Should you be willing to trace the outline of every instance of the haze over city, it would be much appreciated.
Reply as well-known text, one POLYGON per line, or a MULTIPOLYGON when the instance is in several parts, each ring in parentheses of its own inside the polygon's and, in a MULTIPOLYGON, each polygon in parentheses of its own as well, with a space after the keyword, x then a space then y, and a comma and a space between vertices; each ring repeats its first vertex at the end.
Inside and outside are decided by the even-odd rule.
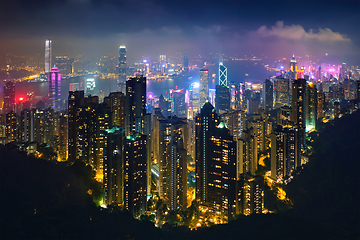
POLYGON ((352 0, 334 1, 229 1, 97 0, 35 1, 14 0, 0 2, 0 190, 0 239, 7 239, 217 239, 360 239, 359 170, 360 120, 360 2, 352 0))

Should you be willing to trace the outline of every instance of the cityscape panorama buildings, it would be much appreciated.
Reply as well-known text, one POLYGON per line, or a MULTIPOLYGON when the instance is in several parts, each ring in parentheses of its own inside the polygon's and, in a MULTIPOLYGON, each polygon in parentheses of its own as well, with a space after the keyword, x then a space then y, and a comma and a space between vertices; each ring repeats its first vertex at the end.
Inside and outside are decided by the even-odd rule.
MULTIPOLYGON (((74 53, 58 54, 59 40, 43 38, 41 53, 29 56, 7 55, 1 60, 0 135, 0 144, 10 146, 23 152, 32 157, 71 166, 81 163, 88 167, 93 179, 101 188, 101 199, 95 202, 99 208, 129 212, 133 218, 140 220, 151 219, 155 226, 160 228, 167 224, 185 226, 194 229, 220 224, 226 224, 240 216, 277 213, 267 207, 266 201, 272 201, 271 197, 287 206, 294 204, 287 198, 286 188, 310 161, 313 154, 312 137, 323 126, 360 110, 360 67, 356 63, 334 62, 323 56, 303 54, 296 55, 289 51, 281 57, 259 54, 226 53, 218 48, 206 53, 160 51, 155 54, 135 54, 134 44, 128 44, 120 39, 111 54, 95 56, 74 53)), ((271 29, 264 26, 251 34, 260 34, 264 37, 281 35, 278 31, 288 28, 281 22, 271 29)), ((324 41, 310 30, 302 38, 324 41)), ((223 32, 222 26, 209 30, 196 30, 205 35, 209 32, 223 32)), ((322 29, 330 35, 341 34, 322 29)), ((160 34, 171 30, 162 29, 160 34)), ((90 188, 87 195, 94 194, 90 188)))

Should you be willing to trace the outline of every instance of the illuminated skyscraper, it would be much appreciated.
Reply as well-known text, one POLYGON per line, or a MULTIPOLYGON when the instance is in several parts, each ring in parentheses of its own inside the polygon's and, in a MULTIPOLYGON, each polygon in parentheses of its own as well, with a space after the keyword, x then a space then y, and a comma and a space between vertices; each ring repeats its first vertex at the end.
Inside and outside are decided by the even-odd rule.
POLYGON ((134 132, 140 133, 144 133, 144 128, 146 112, 146 77, 140 76, 142 77, 137 77, 131 78, 126 81, 126 105, 125 109, 126 113, 125 118, 125 126, 126 136, 130 136, 134 132))
POLYGON ((94 95, 95 88, 96 86, 95 82, 95 78, 87 78, 86 81, 86 95, 94 95))
POLYGON ((53 67, 49 73, 48 78, 48 95, 49 99, 51 102, 51 107, 56 111, 60 111, 61 109, 61 77, 60 72, 57 67, 53 67))
POLYGON ((317 112, 317 91, 316 86, 312 83, 308 83, 306 88, 306 92, 305 115, 305 122, 306 130, 307 132, 313 130, 315 130, 316 126, 317 112))
POLYGON ((104 102, 109 106, 111 114, 110 119, 110 127, 117 126, 125 129, 125 95, 121 92, 114 92, 109 94, 109 96, 104 98, 104 102))
POLYGON ((256 172, 258 163, 257 141, 254 135, 254 131, 252 127, 248 129, 244 130, 240 139, 238 139, 237 144, 237 179, 240 180, 240 175, 243 174, 248 173, 252 175, 256 172))
POLYGON ((273 108, 273 85, 271 81, 267 79, 266 79, 264 83, 263 84, 263 108, 264 108, 266 112, 270 112, 273 108))
POLYGON ((301 134, 297 129, 290 125, 282 126, 278 125, 277 127, 271 136, 271 177, 279 181, 287 180, 291 175, 295 168, 301 165, 301 154, 299 138, 299 134, 301 134))
POLYGON ((126 47, 122 45, 121 45, 119 49, 119 54, 118 73, 118 91, 125 93, 126 91, 126 47))
POLYGON ((301 144, 301 149, 304 150, 305 148, 305 120, 306 122, 305 115, 305 107, 306 99, 305 101, 306 93, 306 80, 304 79, 298 79, 293 81, 292 88, 292 119, 291 119, 295 126, 299 131, 300 132, 299 136, 299 140, 301 144))
POLYGON ((209 102, 209 82, 208 84, 209 78, 209 71, 206 69, 200 69, 200 107, 204 107, 203 106, 208 100, 209 102))
POLYGON ((297 72, 297 62, 294 55, 293 55, 292 59, 290 61, 290 80, 295 80, 297 72))
POLYGON ((264 187, 263 189, 264 180, 262 176, 253 176, 249 174, 243 174, 242 179, 240 183, 237 202, 237 214, 242 214, 246 216, 253 214, 261 214, 263 210, 264 204, 264 187))
POLYGON ((289 105, 289 79, 277 78, 274 81, 274 89, 275 105, 275 109, 287 105, 289 105))
POLYGON ((216 88, 216 93, 215 102, 216 110, 221 114, 230 110, 230 94, 229 87, 228 87, 225 85, 217 85, 216 88))
POLYGON ((240 92, 239 85, 236 84, 232 82, 229 84, 230 96, 230 109, 235 110, 239 110, 240 108, 241 99, 240 98, 240 92))
POLYGON ((159 149, 159 156, 157 156, 159 167, 159 196, 166 201, 168 207, 173 210, 186 207, 186 201, 186 186, 183 185, 186 178, 187 166, 186 154, 187 136, 188 135, 186 118, 170 117, 166 119, 157 119, 158 128, 154 129, 154 136, 159 136, 158 141, 154 143, 159 149))
POLYGON ((219 118, 215 111, 213 106, 208 102, 203 105, 199 113, 196 117, 196 138, 195 142, 196 146, 195 155, 196 153, 196 170, 195 174, 196 180, 196 199, 202 202, 207 202, 208 184, 207 180, 209 160, 212 152, 214 152, 209 143, 210 139, 214 132, 216 127, 219 123, 219 118))
POLYGON ((195 140, 196 154, 195 166, 196 188, 195 196, 197 201, 199 201, 201 206, 207 208, 212 213, 214 218, 220 217, 227 221, 229 217, 235 214, 235 196, 236 191, 235 187, 236 179, 236 144, 229 132, 224 122, 219 123, 219 118, 212 105, 208 102, 202 107, 200 112, 196 117, 196 136, 195 140))
POLYGON ((123 196, 124 192, 124 169, 125 153, 124 149, 125 143, 125 130, 116 126, 109 129, 104 129, 105 135, 105 142, 103 158, 103 171, 104 197, 104 201, 106 205, 114 205, 118 206, 122 205, 124 200, 123 196))
POLYGON ((52 49, 51 47, 52 43, 50 39, 47 39, 45 43, 45 72, 46 76, 50 71, 52 66, 52 49))
POLYGON ((147 197, 147 141, 147 136, 135 133, 134 133, 126 137, 125 154, 124 177, 124 208, 132 213, 134 217, 138 218, 146 213, 147 197))
POLYGON ((223 64, 223 59, 221 58, 219 62, 219 85, 222 86, 228 86, 227 81, 227 69, 223 64))
POLYGON ((4 103, 3 108, 3 114, 6 114, 11 111, 15 111, 15 83, 10 81, 4 85, 4 92, 3 99, 4 103))

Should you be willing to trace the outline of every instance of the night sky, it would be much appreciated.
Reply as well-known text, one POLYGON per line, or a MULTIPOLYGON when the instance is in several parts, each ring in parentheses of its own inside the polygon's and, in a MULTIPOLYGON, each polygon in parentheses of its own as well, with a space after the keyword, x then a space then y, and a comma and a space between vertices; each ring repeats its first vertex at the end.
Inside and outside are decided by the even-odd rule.
POLYGON ((326 53, 338 56, 360 56, 360 0, 326 1, 210 1, 169 1, 155 0, 151 1, 139 0, 67 0, 62 1, 40 0, 2 0, 0 4, 0 54, 11 53, 19 54, 42 53, 45 38, 53 39, 53 53, 66 55, 85 54, 108 54, 115 55, 119 45, 126 45, 130 55, 137 56, 154 54, 191 53, 206 53, 213 52, 229 54, 262 54, 274 56, 304 55, 308 54, 322 56, 326 53))

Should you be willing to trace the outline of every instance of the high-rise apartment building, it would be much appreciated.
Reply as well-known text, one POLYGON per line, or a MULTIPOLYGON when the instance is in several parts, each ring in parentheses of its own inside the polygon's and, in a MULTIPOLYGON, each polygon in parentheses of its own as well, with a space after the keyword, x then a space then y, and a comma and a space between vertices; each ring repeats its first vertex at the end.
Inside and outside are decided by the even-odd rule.
POLYGON ((264 83, 263 84, 263 88, 262 92, 263 96, 262 95, 263 101, 263 107, 266 112, 270 112, 273 108, 273 85, 271 81, 267 79, 266 79, 264 83))
POLYGON ((274 81, 274 91, 275 105, 275 109, 287 105, 289 105, 289 89, 290 91, 289 84, 289 79, 277 78, 275 78, 274 81))
POLYGON ((170 117, 163 119, 160 115, 157 120, 158 128, 154 129, 154 136, 158 136, 158 141, 153 144, 159 148, 158 153, 159 154, 156 158, 159 166, 159 196, 166 201, 169 207, 173 210, 180 208, 184 208, 186 205, 186 196, 184 199, 184 195, 187 187, 182 185, 186 178, 187 166, 186 150, 187 144, 187 137, 188 133, 187 128, 187 122, 185 118, 170 117))
POLYGON ((200 69, 200 109, 208 100, 209 102, 209 71, 206 69, 200 69))
POLYGON ((237 170, 236 172, 237 180, 240 180, 240 175, 243 174, 248 173, 252 175, 254 175, 257 169, 258 162, 258 158, 257 141, 254 135, 254 131, 252 127, 251 128, 244 130, 240 139, 238 139, 237 144, 237 162, 236 164, 237 170))
POLYGON ((125 93, 126 91, 126 69, 127 65, 126 60, 126 47, 122 45, 119 48, 119 54, 118 73, 118 91, 121 92, 125 93))
POLYGON ((134 133, 126 137, 125 152, 124 179, 124 208, 131 212, 134 217, 138 218, 146 213, 147 199, 147 173, 147 136, 136 133, 134 133))
POLYGON ((300 139, 299 140, 301 144, 301 149, 304 150, 305 148, 305 123, 306 119, 305 119, 306 89, 306 80, 304 79, 298 79, 293 81, 292 86, 292 121, 294 125, 298 129, 300 133, 299 137, 300 139))
POLYGON ((111 114, 110 117, 110 126, 117 126, 125 129, 125 100, 126 98, 123 92, 113 92, 109 94, 109 96, 104 98, 104 102, 107 104, 110 109, 111 114))
POLYGON ((125 124, 126 136, 130 136, 132 132, 144 133, 144 128, 146 112, 146 77, 135 77, 130 79, 126 81, 126 105, 125 109, 126 113, 125 118, 125 124))
POLYGON ((107 205, 114 205, 119 206, 123 205, 124 199, 124 179, 125 153, 124 149, 125 143, 125 129, 115 126, 104 130, 105 138, 104 144, 103 159, 103 175, 104 197, 104 203, 107 205))
POLYGON ((196 141, 195 139, 196 155, 195 165, 196 189, 195 195, 197 201, 199 201, 201 206, 208 208, 209 212, 215 217, 222 217, 227 221, 229 217, 235 214, 235 208, 236 204, 235 199, 236 191, 235 187, 236 181, 236 144, 229 132, 224 122, 219 123, 219 118, 210 103, 206 103, 202 108, 200 112, 196 117, 196 141))
POLYGON ((271 138, 271 177, 278 181, 282 181, 286 180, 290 177, 292 173, 297 167, 301 166, 301 145, 299 141, 299 134, 301 134, 298 129, 291 125, 283 126, 278 125, 274 132, 272 133, 271 138))
POLYGON ((60 111, 61 109, 61 77, 59 69, 57 67, 53 67, 49 73, 48 78, 48 95, 49 99, 51 102, 51 107, 56 111, 60 111))

